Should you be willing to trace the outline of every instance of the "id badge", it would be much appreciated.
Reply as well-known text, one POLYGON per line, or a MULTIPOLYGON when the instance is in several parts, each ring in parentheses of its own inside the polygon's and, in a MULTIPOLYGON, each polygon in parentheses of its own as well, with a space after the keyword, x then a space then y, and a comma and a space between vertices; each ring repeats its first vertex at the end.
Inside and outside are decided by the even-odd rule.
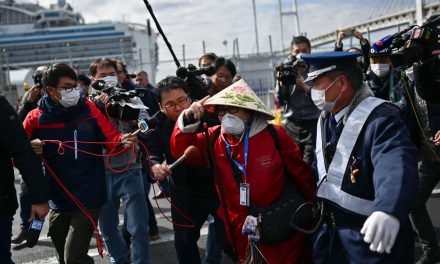
POLYGON ((245 206, 250 206, 249 193, 250 187, 248 183, 240 183, 240 205, 245 206))

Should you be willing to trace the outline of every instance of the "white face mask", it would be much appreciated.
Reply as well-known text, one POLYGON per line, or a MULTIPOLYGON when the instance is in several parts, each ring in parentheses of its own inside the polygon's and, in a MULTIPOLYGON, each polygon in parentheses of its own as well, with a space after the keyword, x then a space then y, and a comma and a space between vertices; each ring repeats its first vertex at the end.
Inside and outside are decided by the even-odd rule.
POLYGON ((231 135, 238 136, 242 135, 245 129, 245 125, 243 121, 238 117, 235 115, 228 113, 226 113, 223 117, 221 121, 221 127, 226 133, 231 135))
POLYGON ((390 70, 390 65, 388 64, 383 64, 377 63, 379 64, 371 64, 370 66, 373 73, 379 77, 383 77, 387 76, 390 70))
POLYGON ((108 76, 98 79, 101 80, 105 81, 105 82, 107 86, 116 87, 118 84, 117 76, 108 76))
POLYGON ((340 93, 336 99, 332 102, 327 102, 325 99, 325 95, 326 91, 340 78, 337 78, 329 85, 325 89, 321 90, 319 90, 312 88, 311 91, 311 96, 314 103, 318 109, 330 112, 332 111, 337 101, 340 97, 342 93, 342 91, 340 91, 340 93))
POLYGON ((60 91, 61 99, 60 101, 59 99, 59 103, 66 108, 68 108, 76 105, 78 102, 80 98, 80 89, 77 87, 75 87, 72 91, 68 92, 67 93, 64 89, 60 91))
POLYGON ((408 68, 405 72, 406 74, 406 76, 410 79, 408 80, 414 81, 414 74, 413 67, 408 68))

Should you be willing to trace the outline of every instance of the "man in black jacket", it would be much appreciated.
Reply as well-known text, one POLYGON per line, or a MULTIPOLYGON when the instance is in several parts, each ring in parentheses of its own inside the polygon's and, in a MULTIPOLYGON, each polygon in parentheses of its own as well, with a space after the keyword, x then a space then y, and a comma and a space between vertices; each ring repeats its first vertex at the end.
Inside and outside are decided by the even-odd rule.
POLYGON ((44 219, 48 212, 49 189, 44 175, 43 175, 41 163, 35 154, 27 137, 17 114, 13 108, 2 95, 0 97, 0 120, 1 124, 0 129, 0 178, 1 182, 0 187, 0 263, 8 264, 12 263, 10 249, 12 229, 12 222, 15 211, 18 207, 14 185, 14 175, 12 159, 15 165, 19 170, 28 188, 32 205, 30 219, 37 217, 40 219, 44 219))
MULTIPOLYGON (((190 167, 182 164, 176 167, 171 171, 166 164, 172 164, 175 160, 170 153, 169 141, 176 121, 180 113, 191 105, 191 98, 189 97, 187 85, 182 79, 175 77, 168 77, 158 83, 156 89, 156 94, 162 114, 158 117, 159 120, 154 132, 148 135, 147 146, 152 164, 152 173, 157 180, 161 180, 170 175, 171 189, 171 199, 173 203, 181 212, 172 207, 172 218, 174 223, 175 247, 179 263, 201 263, 197 241, 200 236, 200 230, 206 219, 209 214, 215 215, 218 204, 215 192, 213 179, 209 170, 190 167)), ((218 224, 219 220, 214 221, 218 224)))
MULTIPOLYGON (((34 84, 30 90, 26 92, 22 99, 22 103, 18 111, 18 115, 21 122, 26 118, 27 114, 38 106, 37 103, 44 93, 42 85, 42 77, 48 66, 39 66, 35 71, 33 75, 34 84)), ((27 240, 29 223, 28 220, 30 215, 31 209, 31 204, 28 190, 25 182, 22 179, 20 182, 19 204, 20 210, 20 217, 21 221, 20 226, 20 232, 10 241, 14 244, 19 244, 26 240, 27 240)), ((21 247, 21 245, 13 248, 15 250, 21 247)))

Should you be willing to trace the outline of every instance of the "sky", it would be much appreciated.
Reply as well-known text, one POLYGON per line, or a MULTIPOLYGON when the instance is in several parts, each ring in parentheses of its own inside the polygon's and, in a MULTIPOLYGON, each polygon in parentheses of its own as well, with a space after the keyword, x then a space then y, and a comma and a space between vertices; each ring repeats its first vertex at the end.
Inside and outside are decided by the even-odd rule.
MULTIPOLYGON (((183 56, 183 45, 185 45, 185 56, 190 64, 196 62, 190 58, 198 58, 203 52, 202 43, 204 39, 207 52, 214 52, 220 55, 228 57, 232 56, 233 49, 232 44, 234 39, 238 37, 240 54, 251 54, 257 51, 256 44, 252 0, 149 0, 151 5, 160 24, 180 61, 183 56)), ((300 28, 300 32, 306 33, 308 37, 330 32, 342 27, 379 14, 379 12, 387 12, 395 6, 412 5, 416 0, 348 0, 344 1, 336 0, 297 0, 300 28)), ((151 18, 142 0, 66 0, 76 12, 80 12, 87 23, 103 21, 120 21, 142 23, 151 18)), ((257 12, 257 22, 259 38, 259 52, 269 52, 269 34, 272 38, 272 46, 274 51, 281 51, 281 33, 278 0, 255 0, 257 12)), ((296 33, 294 20, 292 16, 283 16, 285 48, 296 33)), ((159 37, 159 61, 168 61, 172 58, 163 40, 159 37)), ((158 76, 168 75, 173 63, 160 63, 158 76)), ((281 0, 283 10, 292 11, 292 0, 281 0)), ((39 0, 39 4, 47 7, 51 4, 55 4, 57 0, 39 0)), ((15 0, 19 2, 36 2, 36 0, 15 0)), ((152 20, 152 28, 157 31, 152 20)))

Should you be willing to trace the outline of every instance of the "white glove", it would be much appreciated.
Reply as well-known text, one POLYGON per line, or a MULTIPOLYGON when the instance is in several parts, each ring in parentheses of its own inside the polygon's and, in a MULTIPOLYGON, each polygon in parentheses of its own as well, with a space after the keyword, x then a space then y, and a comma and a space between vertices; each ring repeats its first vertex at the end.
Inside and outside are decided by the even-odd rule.
POLYGON ((386 213, 380 211, 376 211, 371 214, 367 219, 364 224, 360 232, 360 233, 365 235, 363 240, 370 245, 369 249, 376 252, 381 253, 385 252, 390 253, 393 246, 395 242, 400 227, 400 223, 398 219, 393 216, 386 213))

